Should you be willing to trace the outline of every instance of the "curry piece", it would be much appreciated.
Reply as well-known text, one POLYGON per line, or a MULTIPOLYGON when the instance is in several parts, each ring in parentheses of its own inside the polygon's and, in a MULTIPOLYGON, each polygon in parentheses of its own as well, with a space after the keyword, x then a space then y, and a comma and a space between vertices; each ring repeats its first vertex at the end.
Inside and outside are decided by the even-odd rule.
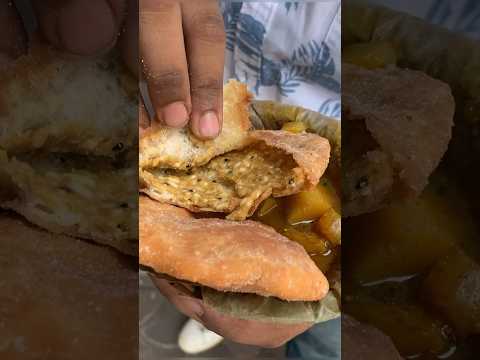
MULTIPOLYGON (((291 199, 301 194, 310 193, 308 190, 295 195, 280 199, 268 198, 261 204, 254 217, 257 220, 274 228, 277 232, 302 245, 321 271, 325 273, 329 270, 332 264, 337 257, 337 250, 333 248, 336 246, 329 241, 327 237, 316 232, 314 221, 304 221, 295 225, 291 225, 287 219, 287 215, 291 210, 291 199)), ((308 204, 308 195, 304 199, 308 204)), ((320 180, 323 184, 326 179, 320 180)))
POLYGON ((306 131, 307 127, 306 124, 300 121, 291 121, 293 122, 288 122, 284 124, 283 123, 282 130, 287 131, 294 133, 301 133, 305 131, 306 131))
POLYGON ((417 200, 401 202, 371 214, 359 216, 346 220, 344 224, 344 237, 356 245, 345 248, 345 260, 349 265, 350 269, 349 273, 360 283, 367 283, 393 277, 416 274, 426 271, 435 261, 444 256, 453 249, 455 245, 472 237, 473 231, 466 214, 455 200, 431 186, 417 200))
POLYGON ((459 249, 450 253, 436 263, 430 271, 423 284, 424 288, 423 293, 425 301, 430 303, 437 310, 452 324, 460 335, 463 336, 474 333, 480 333, 480 265, 459 249))
POLYGON ((314 224, 314 229, 317 233, 326 237, 334 247, 335 246, 341 245, 341 217, 333 208, 329 208, 314 224))
POLYGON ((295 224, 306 221, 311 221, 317 219, 327 212, 330 208, 339 209, 340 203, 333 186, 326 178, 322 178, 321 182, 316 188, 311 191, 304 191, 297 194, 293 195, 288 198, 288 205, 286 211, 287 220, 289 224, 295 224))
POLYGON ((389 336, 402 355, 409 358, 432 355, 439 355, 447 351, 450 347, 450 340, 447 335, 445 324, 435 319, 418 306, 414 305, 396 304, 386 304, 377 302, 373 300, 362 300, 358 302, 348 302, 344 303, 343 311, 360 321, 368 323, 374 326, 389 336))
POLYGON ((388 65, 393 65, 397 63, 397 57, 396 50, 392 43, 384 41, 376 41, 378 42, 359 43, 350 45, 345 47, 342 52, 342 60, 348 63, 354 64, 368 69, 383 68, 388 65))

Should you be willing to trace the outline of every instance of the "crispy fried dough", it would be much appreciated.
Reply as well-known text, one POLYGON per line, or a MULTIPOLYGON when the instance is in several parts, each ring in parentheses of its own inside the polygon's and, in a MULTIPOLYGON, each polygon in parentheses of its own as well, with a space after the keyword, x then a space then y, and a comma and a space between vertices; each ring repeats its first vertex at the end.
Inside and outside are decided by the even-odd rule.
POLYGON ((189 167, 203 165, 213 157, 241 147, 247 143, 247 131, 252 127, 248 118, 248 106, 251 96, 244 84, 231 80, 224 87, 223 114, 223 128, 221 133, 215 140, 201 141, 197 139, 186 129, 177 129, 165 127, 159 124, 155 124, 141 133, 139 164, 141 169, 152 168, 160 166, 186 170, 189 167))
POLYGON ((115 156, 118 145, 125 149, 136 145, 138 141, 137 123, 137 83, 117 58, 111 55, 96 59, 74 60, 62 57, 60 53, 44 45, 34 44, 28 54, 18 59, 9 71, 0 72, 0 148, 12 153, 18 153, 41 149, 53 152, 71 152, 107 156, 115 156))
POLYGON ((9 157, 4 151, 0 150, 0 187, 9 186, 9 193, 0 198, 0 207, 16 211, 30 221, 54 233, 60 233, 91 240, 114 247, 126 254, 138 256, 138 222, 136 214, 137 200, 137 173, 134 168, 113 169, 108 158, 101 161, 97 158, 88 164, 88 158, 83 156, 75 160, 72 155, 44 154, 13 156, 9 157))
POLYGON ((268 227, 252 221, 236 222, 218 219, 196 219, 186 210, 160 203, 143 196, 140 200, 140 264, 153 268, 157 272, 166 274, 179 279, 198 283, 222 291, 254 293, 264 296, 273 296, 286 300, 298 301, 302 300, 307 301, 319 300, 327 294, 329 286, 327 280, 300 245, 289 240, 268 227))
MULTIPOLYGON (((368 202, 357 192, 365 190, 351 186, 351 193, 347 187, 344 192, 344 215, 349 216, 372 211, 389 201, 397 190, 404 195, 415 196, 422 192, 428 181, 428 177, 438 165, 448 146, 451 136, 455 103, 448 85, 432 78, 421 72, 395 68, 368 70, 349 64, 344 64, 342 70, 342 103, 347 127, 364 127, 372 139, 364 151, 382 151, 388 159, 389 166, 394 170, 394 181, 391 191, 385 191, 385 186, 372 185, 371 190, 377 188, 381 193, 371 195, 376 199, 368 202), (360 200, 363 204, 355 203, 360 200)), ((358 158, 358 162, 366 154, 354 143, 363 142, 360 131, 357 139, 352 135, 352 141, 346 142, 343 151, 351 158, 345 164, 346 169, 358 158)), ((379 157, 377 155, 369 167, 376 171, 379 157)))
POLYGON ((250 97, 244 84, 231 80, 224 88, 224 125, 222 133, 217 139, 205 142, 198 141, 186 130, 153 127, 145 131, 140 142, 140 169, 141 191, 159 201, 180 206, 194 212, 205 211, 227 213, 230 220, 243 220, 252 214, 261 202, 269 196, 286 196, 316 185, 328 164, 330 149, 329 141, 315 134, 293 134, 282 131, 249 131, 251 127, 248 117, 247 107, 250 97))
POLYGON ((251 133, 250 137, 255 140, 264 142, 269 147, 281 150, 288 154, 291 154, 293 158, 305 175, 308 186, 315 186, 328 166, 330 153, 330 145, 328 140, 317 135, 313 134, 292 134, 287 132, 277 131, 256 131, 251 133))
POLYGON ((88 59, 66 59, 59 53, 45 45, 36 42, 29 53, 17 60, 9 71, 0 74, 0 189, 0 207, 13 210, 26 217, 30 221, 51 231, 88 239, 112 246, 127 254, 138 256, 138 225, 136 210, 138 192, 137 155, 138 136, 137 125, 137 83, 114 54, 88 59))
POLYGON ((214 158, 204 166, 187 170, 157 169, 143 171, 143 182, 148 186, 142 191, 158 201, 177 205, 195 212, 206 211, 230 213, 227 218, 233 220, 243 220, 252 215, 260 203, 271 195, 278 197, 293 194, 317 184, 328 164, 330 147, 327 140, 313 134, 293 134, 282 131, 252 131, 249 135, 250 144, 241 150, 236 150, 214 158))
POLYGON ((2 211, 0 215, 0 266, 2 270, 2 278, 0 282, 1 316, 0 337, 1 359, 45 359, 60 358, 65 360, 88 359, 132 359, 138 356, 138 271, 135 265, 111 249, 60 235, 54 235, 29 224, 17 217, 2 211))

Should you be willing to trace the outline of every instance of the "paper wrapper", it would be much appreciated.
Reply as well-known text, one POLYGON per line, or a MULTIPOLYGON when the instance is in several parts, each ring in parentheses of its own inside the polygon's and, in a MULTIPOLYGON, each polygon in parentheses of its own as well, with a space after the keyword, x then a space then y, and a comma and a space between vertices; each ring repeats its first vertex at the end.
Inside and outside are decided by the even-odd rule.
POLYGON ((240 294, 224 293, 206 288, 202 288, 202 294, 204 303, 217 311, 237 318, 267 322, 287 324, 306 323, 311 322, 318 323, 327 321, 338 317, 340 314, 339 304, 337 298, 331 290, 325 298, 317 302, 292 302, 282 301, 275 298, 268 298, 252 294, 240 294))
MULTIPOLYGON (((316 323, 324 322, 340 316, 340 265, 338 261, 327 275, 331 289, 325 298, 320 301, 312 302, 288 302, 273 298, 269 298, 251 294, 224 293, 207 288, 202 288, 202 297, 204 302, 218 312, 243 319, 286 324, 305 323, 309 322, 316 323)), ((278 130, 285 122, 300 121, 306 124, 309 131, 316 133, 329 140, 332 148, 328 171, 331 176, 339 177, 341 157, 341 126, 338 120, 298 107, 265 101, 258 101, 251 104, 251 120, 255 128, 278 130)))

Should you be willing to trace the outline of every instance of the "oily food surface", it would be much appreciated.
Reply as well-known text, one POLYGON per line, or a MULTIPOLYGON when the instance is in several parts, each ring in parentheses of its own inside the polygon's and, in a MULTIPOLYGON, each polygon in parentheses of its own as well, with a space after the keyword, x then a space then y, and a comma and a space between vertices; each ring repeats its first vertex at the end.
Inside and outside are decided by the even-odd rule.
POLYGON ((328 164, 329 148, 328 141, 316 135, 310 134, 295 135, 277 131, 252 132, 253 144, 241 150, 236 150, 217 157, 201 167, 191 167, 187 170, 159 169, 144 172, 143 176, 148 185, 146 193, 157 200, 181 206, 192 211, 209 211, 229 213, 227 219, 242 220, 252 215, 259 204, 270 195, 283 196, 295 193, 306 187, 315 185, 328 164))
POLYGON ((185 280, 201 284, 222 291, 254 293, 264 296, 273 296, 286 300, 296 301, 301 300, 310 301, 322 299, 328 291, 328 281, 310 258, 302 246, 289 240, 271 228, 253 221, 236 222, 218 219, 196 219, 186 210, 170 205, 157 202, 146 197, 140 197, 140 222, 139 226, 140 242, 140 264, 153 268, 157 272, 166 274, 181 280, 185 280))

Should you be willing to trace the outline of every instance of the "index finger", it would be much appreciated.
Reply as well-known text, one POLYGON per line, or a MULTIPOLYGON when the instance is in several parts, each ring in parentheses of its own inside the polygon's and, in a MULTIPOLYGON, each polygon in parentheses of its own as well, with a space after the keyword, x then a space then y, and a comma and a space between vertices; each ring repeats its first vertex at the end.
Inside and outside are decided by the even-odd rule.
POLYGON ((223 117, 223 77, 225 46, 225 36, 223 19, 220 13, 218 1, 214 0, 191 1, 185 0, 182 3, 182 14, 183 26, 190 79, 190 92, 192 104, 191 123, 192 130, 197 137, 204 138, 213 138, 220 134, 223 117))
POLYGON ((139 48, 143 73, 148 84, 151 99, 159 120, 167 125, 175 127, 182 127, 187 123, 190 104, 190 95, 187 62, 185 52, 183 35, 180 3, 175 0, 141 0, 139 11, 139 48))

